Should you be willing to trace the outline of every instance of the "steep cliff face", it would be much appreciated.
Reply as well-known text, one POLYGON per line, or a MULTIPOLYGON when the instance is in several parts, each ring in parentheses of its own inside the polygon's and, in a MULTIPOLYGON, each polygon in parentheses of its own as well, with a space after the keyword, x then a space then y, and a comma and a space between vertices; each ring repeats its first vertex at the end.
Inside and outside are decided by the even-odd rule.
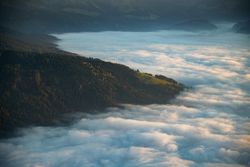
POLYGON ((0 129, 4 131, 29 125, 50 125, 61 117, 64 113, 79 112, 93 112, 97 110, 100 112, 107 107, 119 105, 121 103, 145 104, 156 103, 166 103, 171 99, 175 97, 179 92, 183 90, 183 86, 175 81, 163 76, 155 76, 130 69, 129 67, 123 65, 106 62, 96 59, 82 57, 69 53, 41 47, 30 46, 34 48, 28 51, 24 51, 29 45, 24 45, 25 49, 20 49, 20 40, 17 46, 8 47, 13 40, 3 42, 7 47, 0 49, 0 129))

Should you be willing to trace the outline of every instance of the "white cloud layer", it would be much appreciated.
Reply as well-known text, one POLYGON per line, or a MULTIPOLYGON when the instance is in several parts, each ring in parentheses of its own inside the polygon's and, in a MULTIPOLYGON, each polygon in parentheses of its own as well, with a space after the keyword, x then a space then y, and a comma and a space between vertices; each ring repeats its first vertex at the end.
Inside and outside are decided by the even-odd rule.
POLYGON ((73 34, 58 35, 63 39, 58 45, 66 49, 91 56, 95 56, 102 59, 126 64, 134 68, 148 72, 164 74, 194 88, 184 92, 168 105, 150 105, 142 106, 125 104, 125 109, 111 108, 105 113, 94 115, 83 115, 82 118, 69 127, 35 127, 22 130, 22 136, 0 141, 0 164, 7 166, 56 166, 113 167, 136 167, 140 166, 153 167, 201 167, 210 167, 214 166, 223 167, 237 167, 250 166, 250 95, 250 82, 249 77, 250 73, 250 51, 247 46, 250 42, 249 38, 243 35, 239 35, 228 32, 197 33, 158 31, 160 32, 108 32, 73 34))

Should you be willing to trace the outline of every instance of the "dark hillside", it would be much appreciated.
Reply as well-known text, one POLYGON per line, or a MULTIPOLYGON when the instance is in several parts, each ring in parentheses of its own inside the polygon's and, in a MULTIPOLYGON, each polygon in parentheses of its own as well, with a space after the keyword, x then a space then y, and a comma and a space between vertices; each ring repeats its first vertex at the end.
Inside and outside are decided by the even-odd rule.
POLYGON ((101 111, 107 107, 119 105, 121 103, 144 104, 159 103, 166 103, 171 99, 175 97, 179 92, 183 90, 183 86, 175 81, 162 76, 152 76, 151 74, 143 73, 133 70, 126 66, 102 61, 98 59, 88 58, 78 56, 72 53, 65 52, 57 49, 52 45, 50 40, 44 40, 50 36, 41 37, 33 35, 26 38, 21 38, 20 35, 1 33, 1 37, 5 36, 5 38, 1 38, 0 53, 0 127, 1 132, 9 131, 17 127, 21 127, 29 125, 53 125, 64 113, 81 112, 93 112, 97 110, 101 111), (37 42, 31 43, 32 39, 37 42))

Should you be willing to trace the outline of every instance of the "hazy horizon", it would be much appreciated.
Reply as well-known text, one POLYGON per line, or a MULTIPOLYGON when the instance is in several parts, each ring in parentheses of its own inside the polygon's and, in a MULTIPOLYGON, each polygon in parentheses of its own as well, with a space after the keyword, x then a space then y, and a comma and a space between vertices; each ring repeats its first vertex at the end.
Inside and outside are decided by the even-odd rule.
POLYGON ((44 0, 2 0, 0 3, 0 11, 1 24, 21 31, 45 33, 50 32, 58 32, 62 33, 67 32, 93 31, 112 30, 135 30, 139 31, 145 29, 165 29, 167 26, 184 21, 196 19, 206 20, 210 22, 225 22, 230 21, 236 23, 240 21, 245 21, 250 19, 250 6, 248 0, 194 0, 186 2, 185 0, 177 0, 173 1, 169 0, 89 0, 52 0, 48 1, 44 0))

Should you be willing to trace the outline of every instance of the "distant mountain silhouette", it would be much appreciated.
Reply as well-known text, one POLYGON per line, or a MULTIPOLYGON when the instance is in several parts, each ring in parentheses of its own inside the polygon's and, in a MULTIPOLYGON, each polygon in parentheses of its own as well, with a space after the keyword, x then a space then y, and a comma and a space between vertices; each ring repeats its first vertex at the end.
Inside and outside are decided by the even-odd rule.
POLYGON ((216 25, 213 24, 207 20, 197 19, 192 19, 194 20, 189 20, 181 22, 180 22, 169 27, 169 29, 180 30, 192 31, 207 30, 213 30, 217 29, 216 25))
POLYGON ((233 26, 233 31, 234 31, 238 33, 250 34, 250 20, 246 20, 248 21, 241 21, 237 23, 233 26))
POLYGON ((216 25, 215 25, 207 20, 197 19, 193 19, 191 20, 183 21, 175 24, 169 27, 169 29, 179 30, 192 31, 209 30, 213 30, 217 29, 216 25))
POLYGON ((236 20, 249 18, 250 13, 249 0, 207 0, 203 1, 197 0, 188 1, 184 0, 177 0, 173 1, 167 0, 89 0, 52 0, 48 1, 40 0, 1 0, 0 5, 1 24, 14 28, 18 28, 23 31, 36 32, 59 32, 82 31, 122 30, 133 30, 137 31, 139 29, 145 30, 158 29, 164 29, 168 25, 185 20, 191 20, 195 18, 204 18, 208 20, 215 20, 219 21, 230 20, 236 20))

